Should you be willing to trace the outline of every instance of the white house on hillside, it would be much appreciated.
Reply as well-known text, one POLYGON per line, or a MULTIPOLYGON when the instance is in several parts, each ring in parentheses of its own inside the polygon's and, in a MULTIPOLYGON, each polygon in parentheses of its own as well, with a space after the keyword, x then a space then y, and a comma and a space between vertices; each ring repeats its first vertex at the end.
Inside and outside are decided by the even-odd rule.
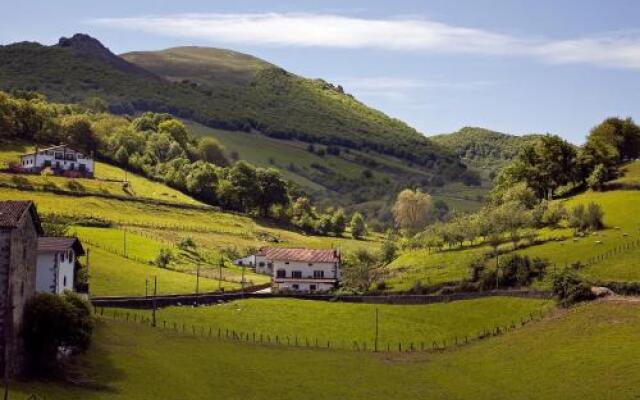
POLYGON ((41 292, 57 294, 61 294, 66 290, 74 290, 77 257, 85 254, 82 246, 79 240, 74 237, 39 237, 37 249, 38 251, 36 277, 36 291, 41 292))
POLYGON ((266 252, 266 259, 273 264, 273 291, 319 292, 329 291, 336 288, 341 278, 340 267, 340 254, 338 250, 331 249, 325 250, 281 248, 268 248, 266 252))
POLYGON ((237 259, 233 261, 234 264, 240 266, 247 266, 255 269, 255 272, 261 274, 272 275, 273 271, 272 264, 266 258, 266 254, 267 248, 260 248, 256 253, 242 258, 237 259))
POLYGON ((32 153, 24 154, 20 156, 20 168, 25 171, 32 172, 39 172, 45 168, 50 167, 55 174, 63 174, 69 171, 73 171, 86 177, 93 177, 95 170, 95 162, 93 156, 85 154, 66 145, 60 145, 43 149, 37 149, 32 153))
POLYGON ((254 266, 257 273, 266 273, 272 276, 273 291, 312 292, 325 292, 336 288, 341 279, 340 265, 341 259, 339 251, 332 249, 317 250, 313 249, 285 248, 261 248, 256 254, 234 261, 238 265, 254 266))

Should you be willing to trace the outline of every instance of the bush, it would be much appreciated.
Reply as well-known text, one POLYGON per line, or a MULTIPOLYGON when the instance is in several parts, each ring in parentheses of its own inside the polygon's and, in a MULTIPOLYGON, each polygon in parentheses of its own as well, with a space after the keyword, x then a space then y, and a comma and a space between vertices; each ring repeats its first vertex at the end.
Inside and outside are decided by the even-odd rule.
POLYGON ((188 236, 179 240, 179 241, 176 246, 182 250, 192 249, 196 248, 196 244, 194 240, 189 236, 188 236))
POLYGON ((162 248, 156 258, 155 263, 158 266, 162 268, 166 268, 173 258, 173 255, 170 249, 164 248, 162 248))
POLYGON ((578 231, 597 230, 603 228, 604 226, 603 220, 604 214, 601 206, 595 203, 589 203, 586 208, 583 204, 576 205, 570 212, 568 221, 570 227, 578 231))
POLYGON ((90 344, 94 326, 89 304, 73 293, 66 293, 62 296, 45 293, 39 293, 29 300, 25 308, 24 335, 30 371, 35 374, 40 374, 51 371, 55 367, 58 351, 63 348, 75 352, 82 352, 87 350, 90 344))
POLYGON ((595 298, 595 296, 591 291, 590 285, 579 277, 575 271, 567 269, 555 276, 553 280, 553 292, 559 299, 561 304, 565 307, 574 304, 578 302, 591 300, 595 298))
POLYGON ((471 263, 469 268, 471 281, 478 282, 480 288, 487 290, 496 288, 496 283, 500 288, 509 287, 520 287, 529 285, 536 279, 541 279, 545 274, 548 263, 546 260, 538 258, 531 259, 527 256, 523 256, 515 254, 505 257, 500 260, 499 272, 487 269, 485 263, 477 260, 471 263))

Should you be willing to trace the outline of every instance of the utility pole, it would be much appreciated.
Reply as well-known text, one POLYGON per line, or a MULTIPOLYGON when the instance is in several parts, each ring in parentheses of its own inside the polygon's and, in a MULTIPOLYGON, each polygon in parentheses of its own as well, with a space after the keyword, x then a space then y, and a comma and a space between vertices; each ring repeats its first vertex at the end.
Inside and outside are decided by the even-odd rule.
POLYGON ((87 296, 90 297, 90 292, 89 294, 90 288, 90 248, 87 248, 86 259, 86 278, 87 292, 87 296))
POLYGON ((374 352, 376 352, 378 351, 378 347, 379 327, 379 310, 376 306, 375 311, 375 333, 374 348, 374 352))
POLYGON ((154 276, 154 290, 153 303, 152 322, 152 326, 155 327, 156 327, 156 306, 157 286, 157 276, 154 276))
POLYGON ((243 262, 242 270, 242 274, 241 283, 242 291, 244 294, 245 284, 245 270, 246 268, 243 262))
POLYGON ((200 270, 200 262, 198 261, 196 265, 197 266, 196 283, 196 295, 200 294, 199 293, 199 288, 200 270))

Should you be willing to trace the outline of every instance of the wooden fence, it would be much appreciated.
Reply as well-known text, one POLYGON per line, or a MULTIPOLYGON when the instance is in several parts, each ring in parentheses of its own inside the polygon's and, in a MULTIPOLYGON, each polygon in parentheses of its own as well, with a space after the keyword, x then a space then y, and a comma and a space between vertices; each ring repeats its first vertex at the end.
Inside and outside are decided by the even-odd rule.
POLYGON ((253 331, 242 331, 209 325, 198 325, 181 322, 154 319, 153 316, 140 315, 135 312, 124 310, 99 308, 95 307, 94 312, 96 317, 105 320, 116 320, 129 323, 137 323, 164 331, 187 336, 230 341, 238 343, 251 343, 261 345, 350 351, 395 352, 441 351, 462 346, 472 342, 500 335, 532 322, 542 319, 545 315, 542 310, 506 324, 485 328, 471 334, 454 335, 448 338, 441 338, 434 340, 427 338, 417 341, 406 340, 382 341, 374 337, 369 340, 340 340, 315 337, 292 335, 282 335, 271 333, 264 333, 253 331))

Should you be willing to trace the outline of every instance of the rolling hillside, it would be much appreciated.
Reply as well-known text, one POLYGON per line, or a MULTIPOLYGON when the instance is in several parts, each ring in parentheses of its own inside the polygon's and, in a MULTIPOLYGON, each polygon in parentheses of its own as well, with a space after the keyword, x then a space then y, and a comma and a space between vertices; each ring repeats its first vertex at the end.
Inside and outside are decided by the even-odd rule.
MULTIPOLYGON (((274 158, 289 151, 292 147, 305 148, 311 143, 317 155, 313 170, 291 174, 302 188, 323 204, 348 206, 378 200, 397 191, 397 187, 416 186, 432 191, 449 183, 462 180, 469 171, 451 152, 436 144, 405 124, 365 105, 335 86, 323 81, 303 78, 254 57, 227 50, 187 47, 155 52, 139 52, 126 54, 121 58, 113 54, 98 41, 88 36, 79 34, 69 38, 63 38, 57 46, 48 46, 24 42, 0 47, 0 89, 9 90, 19 89, 40 91, 53 101, 76 103, 96 97, 104 99, 113 113, 132 114, 143 111, 167 112, 205 127, 218 129, 221 136, 239 133, 275 140, 285 144, 274 158), (321 156, 331 154, 345 169, 337 169, 321 156), (367 169, 381 178, 373 185, 359 174, 371 175, 367 169)), ((457 206, 455 198, 467 208, 477 207, 477 196, 459 196, 452 193, 453 206, 457 206)), ((246 146, 229 146, 243 158, 254 161, 250 154, 253 143, 246 146)), ((308 162, 303 160, 301 166, 294 163, 277 166, 282 170, 302 169, 308 162)))
MULTIPOLYGON (((77 235, 90 250, 90 258, 80 260, 85 264, 90 263, 90 286, 92 295, 145 295, 145 283, 157 275, 159 294, 194 292, 196 283, 196 271, 200 265, 200 290, 238 289, 244 272, 230 263, 231 259, 264 245, 319 248, 336 247, 348 252, 361 248, 377 249, 379 244, 374 237, 359 241, 343 237, 309 236, 240 215, 219 211, 165 185, 106 163, 97 162, 95 179, 73 178, 0 172, 0 200, 33 200, 44 221, 57 219, 69 224, 68 234, 77 235), (162 249, 172 252, 172 260, 166 268, 160 267, 154 262, 162 249), (185 238, 192 238, 196 247, 181 248, 178 243, 185 238), (219 268, 221 258, 224 262, 223 268, 219 268), (128 185, 122 185, 126 175, 128 185)), ((30 145, 19 143, 0 143, 0 168, 4 169, 21 154, 33 149, 30 145)), ((251 284, 262 284, 269 278, 245 271, 246 281, 251 284)))
MULTIPOLYGON (((640 280, 640 269, 637 262, 640 252, 640 217, 637 212, 637 204, 640 204, 640 160, 624 165, 624 175, 608 184, 610 190, 599 192, 587 191, 565 199, 553 200, 562 203, 568 210, 580 204, 585 206, 590 203, 595 203, 601 206, 604 214, 604 228, 586 235, 576 235, 572 229, 563 225, 556 228, 543 228, 535 231, 536 244, 516 250, 515 253, 547 259, 550 263, 550 273, 578 264, 577 272, 594 284, 599 285, 617 282, 637 284, 640 280)), ((469 278, 469 267, 472 261, 483 258, 491 252, 491 247, 484 242, 477 242, 473 245, 467 244, 462 247, 447 248, 438 252, 421 249, 405 251, 387 267, 387 287, 393 290, 408 290, 418 282, 425 285, 434 285, 449 282, 458 282, 469 278)), ((533 284, 538 288, 550 289, 551 283, 551 273, 545 280, 533 284)), ((504 243, 499 247, 502 254, 514 253, 513 247, 512 243, 504 243)), ((496 263, 494 257, 487 265, 492 266, 496 263)))
POLYGON ((522 146, 533 142, 540 136, 535 134, 517 136, 476 127, 465 127, 454 133, 432 136, 428 138, 448 149, 461 158, 467 165, 475 167, 488 173, 496 172, 515 157, 522 146))

